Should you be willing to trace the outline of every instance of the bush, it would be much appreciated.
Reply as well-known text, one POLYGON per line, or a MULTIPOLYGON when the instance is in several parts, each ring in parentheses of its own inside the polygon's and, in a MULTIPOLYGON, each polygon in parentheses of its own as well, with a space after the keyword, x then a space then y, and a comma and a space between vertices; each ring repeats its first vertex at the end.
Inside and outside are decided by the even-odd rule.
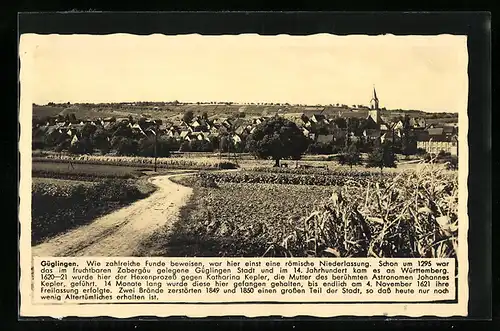
POLYGON ((438 153, 438 157, 441 158, 451 157, 451 153, 447 152, 446 152, 443 150, 442 150, 438 153))
POLYGON ((218 166, 219 166, 220 169, 236 169, 240 167, 234 163, 225 161, 224 162, 220 162, 218 166))

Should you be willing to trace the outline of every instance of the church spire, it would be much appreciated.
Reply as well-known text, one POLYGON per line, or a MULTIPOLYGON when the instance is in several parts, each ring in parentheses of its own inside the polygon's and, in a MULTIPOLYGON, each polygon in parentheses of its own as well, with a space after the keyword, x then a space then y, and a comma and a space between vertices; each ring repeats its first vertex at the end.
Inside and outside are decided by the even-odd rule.
POLYGON ((370 104, 371 102, 371 108, 374 109, 378 109, 379 107, 379 101, 376 92, 375 86, 373 86, 373 94, 370 104))

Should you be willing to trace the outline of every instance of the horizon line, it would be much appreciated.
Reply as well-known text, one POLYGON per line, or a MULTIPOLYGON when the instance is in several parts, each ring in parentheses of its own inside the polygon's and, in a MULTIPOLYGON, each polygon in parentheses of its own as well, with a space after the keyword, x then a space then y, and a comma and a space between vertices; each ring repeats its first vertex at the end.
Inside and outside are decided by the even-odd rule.
MULTIPOLYGON (((105 104, 116 104, 151 103, 175 103, 189 105, 230 105, 243 105, 274 106, 284 106, 321 107, 336 107, 337 103, 323 104, 307 104, 283 102, 259 102, 213 101, 184 101, 175 100, 171 101, 103 101, 99 102, 75 101, 59 102, 51 101, 44 104, 33 102, 32 105, 43 106, 51 106, 48 104, 52 103, 56 105, 71 104, 69 105, 86 104, 92 105, 105 104)), ((385 107, 379 107, 379 110, 384 111, 415 111, 429 113, 448 113, 457 114, 460 112, 447 110, 433 111, 418 109, 412 109, 394 108, 390 109, 385 107)), ((352 107, 352 105, 339 103, 339 108, 343 105, 347 106, 350 109, 364 109, 371 110, 369 105, 358 104, 364 107, 362 108, 352 107)))

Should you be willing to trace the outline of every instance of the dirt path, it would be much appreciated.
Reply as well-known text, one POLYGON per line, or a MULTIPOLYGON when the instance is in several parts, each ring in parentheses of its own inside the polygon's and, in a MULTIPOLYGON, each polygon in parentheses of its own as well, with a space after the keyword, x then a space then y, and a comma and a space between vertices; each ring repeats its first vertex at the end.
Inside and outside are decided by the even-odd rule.
POLYGON ((180 207, 186 203, 192 193, 192 189, 172 182, 169 178, 173 176, 179 176, 179 174, 152 177, 148 180, 159 188, 152 195, 131 205, 104 216, 87 225, 75 229, 69 232, 53 238, 32 248, 32 256, 134 256, 140 242, 149 236, 160 227, 174 223, 178 217, 180 207))

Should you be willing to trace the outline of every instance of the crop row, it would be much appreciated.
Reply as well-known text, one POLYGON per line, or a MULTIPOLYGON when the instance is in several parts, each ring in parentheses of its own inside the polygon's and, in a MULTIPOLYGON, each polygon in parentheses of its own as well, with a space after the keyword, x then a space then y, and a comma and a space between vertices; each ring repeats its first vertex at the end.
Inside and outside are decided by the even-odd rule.
MULTIPOLYGON (((175 247, 178 251, 175 256, 224 256, 319 257, 416 257, 456 258, 458 246, 458 177, 456 173, 449 173, 441 168, 426 167, 418 170, 402 172, 398 175, 359 187, 346 186, 338 187, 294 185, 219 183, 216 187, 205 187, 193 184, 194 194, 187 209, 184 221, 178 223, 172 236, 160 235, 155 240, 166 242, 165 247, 175 247)), ((216 174, 220 177, 232 176, 236 174, 216 174)), ((200 174, 206 177, 213 174, 200 174)))
POLYGON ((314 210, 289 226, 287 231, 282 234, 276 234, 275 238, 264 255, 268 256, 351 257, 415 257, 438 258, 456 258, 458 247, 458 176, 437 168, 428 167, 412 172, 406 172, 375 185, 367 185, 360 193, 345 187, 335 188, 329 200, 322 204, 314 206, 314 210))
MULTIPOLYGON (((375 172, 379 178, 380 176, 380 171, 377 169, 361 169, 357 168, 353 169, 341 166, 338 166, 334 168, 322 167, 313 167, 291 168, 267 167, 257 167, 252 169, 252 171, 262 173, 285 174, 313 175, 335 175, 356 177, 373 176, 375 172)), ((385 172, 382 176, 387 176, 389 179, 394 174, 385 172)))
POLYGON ((170 256, 246 256, 255 257, 263 254, 268 244, 278 233, 282 233, 290 227, 288 219, 297 216, 305 216, 311 211, 310 206, 314 205, 329 197, 331 193, 331 188, 324 186, 290 186, 270 184, 250 184, 222 183, 216 188, 210 188, 195 186, 193 195, 183 213, 183 221, 175 224, 172 231, 157 232, 151 240, 156 245, 164 246, 170 256))
MULTIPOLYGON (((257 183, 274 184, 311 185, 324 186, 342 186, 361 187, 365 186, 371 181, 379 181, 381 177, 380 174, 375 174, 359 176, 346 173, 316 174, 310 175, 287 173, 268 173, 260 172, 246 171, 244 172, 219 173, 209 172, 200 172, 198 176, 200 180, 211 181, 218 183, 248 183, 259 184, 257 183)), ((382 178, 389 178, 395 174, 384 174, 382 178)))
MULTIPOLYGON (((82 155, 78 156, 72 156, 64 155, 58 156, 52 155, 44 157, 32 157, 32 162, 52 162, 85 164, 108 165, 115 165, 135 167, 153 166, 155 162, 154 158, 146 157, 109 156, 82 155)), ((158 168, 179 169, 192 169, 196 170, 207 169, 216 169, 220 167, 233 168, 237 167, 233 164, 228 164, 228 162, 220 162, 219 160, 208 158, 157 158, 156 164, 158 168)))

